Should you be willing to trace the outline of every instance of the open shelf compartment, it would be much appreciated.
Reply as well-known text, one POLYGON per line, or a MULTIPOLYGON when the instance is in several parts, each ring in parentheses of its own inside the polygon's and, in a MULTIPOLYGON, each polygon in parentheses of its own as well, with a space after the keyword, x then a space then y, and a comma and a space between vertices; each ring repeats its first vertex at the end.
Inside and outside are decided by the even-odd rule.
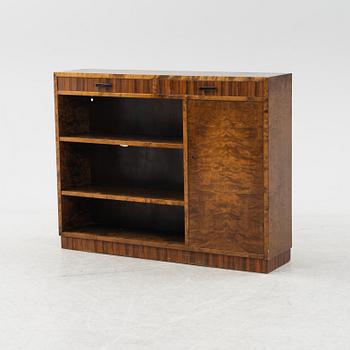
POLYGON ((141 243, 147 242, 150 244, 183 244, 185 240, 184 235, 184 211, 183 207, 152 204, 121 202, 108 200, 70 197, 62 197, 62 235, 66 237, 70 237, 120 242, 141 243))
POLYGON ((151 245, 158 246, 183 245, 185 241, 183 143, 182 100, 97 97, 58 95, 58 105, 59 145, 61 201, 61 234, 66 237, 151 245))
POLYGON ((183 149, 182 100, 168 99, 160 99, 101 97, 73 96, 66 96, 58 95, 60 141, 73 142, 146 147, 169 148, 183 149))
POLYGON ((61 185, 62 195, 69 196, 105 199, 158 204, 184 206, 183 191, 184 186, 183 177, 183 155, 181 150, 173 149, 146 148, 132 147, 125 148, 102 145, 94 145, 74 143, 62 143, 60 148, 61 158, 61 185))

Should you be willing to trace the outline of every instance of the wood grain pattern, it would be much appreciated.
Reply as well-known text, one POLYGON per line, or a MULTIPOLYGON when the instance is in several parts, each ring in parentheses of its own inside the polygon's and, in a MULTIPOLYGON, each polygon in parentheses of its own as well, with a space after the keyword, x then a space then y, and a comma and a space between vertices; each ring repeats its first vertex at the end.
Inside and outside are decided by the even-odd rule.
POLYGON ((62 237, 67 237, 93 240, 100 241, 136 244, 145 246, 166 247, 172 247, 177 249, 181 249, 184 247, 183 242, 183 236, 176 233, 160 232, 150 230, 132 229, 126 229, 93 224, 82 226, 62 233, 62 237))
POLYGON ((263 259, 265 258, 264 254, 242 253, 232 253, 228 252, 224 254, 220 250, 204 248, 191 247, 185 242, 181 232, 173 232, 150 230, 123 229, 114 227, 110 227, 99 224, 94 223, 87 225, 82 225, 78 227, 69 227, 61 234, 66 237, 89 239, 99 240, 113 242, 137 244, 144 246, 149 246, 169 248, 173 248, 185 251, 212 254, 218 255, 235 256, 246 258, 263 259))
MULTIPOLYGON (((264 108, 263 121, 263 160, 264 178, 263 182, 264 190, 264 252, 265 256, 268 256, 269 246, 269 127, 268 104, 268 99, 265 100, 263 104, 264 108)), ((264 85, 265 91, 265 95, 268 96, 268 81, 266 80, 264 85)))
POLYGON ((187 246, 189 243, 189 208, 189 183, 188 176, 189 178, 188 167, 188 129, 187 106, 188 102, 185 98, 182 102, 183 103, 182 107, 183 123, 183 159, 184 181, 184 204, 185 226, 185 242, 187 246))
POLYGON ((287 263, 290 259, 290 250, 289 250, 270 260, 266 259, 249 258, 216 254, 195 252, 179 249, 140 245, 138 244, 116 242, 70 237, 69 234, 66 236, 62 235, 61 240, 62 248, 90 252, 116 255, 171 262, 220 268, 247 271, 263 273, 268 273, 287 263))
POLYGON ((272 257, 276 256, 292 247, 292 199, 291 195, 292 177, 292 122, 291 118, 292 114, 292 75, 283 75, 285 76, 271 78, 268 82, 268 91, 269 95, 268 104, 269 132, 268 146, 269 148, 269 206, 268 257, 272 257))
POLYGON ((120 92, 129 93, 134 93, 149 94, 153 93, 153 83, 151 79, 130 79, 114 78, 110 79, 98 78, 88 78, 66 77, 58 77, 58 91, 78 91, 101 92, 112 92, 116 93, 120 92), (98 84, 111 84, 111 87, 98 87, 97 83, 98 84))
POLYGON ((195 80, 167 79, 157 79, 157 92, 161 95, 185 95, 218 96, 235 96, 258 97, 264 97, 264 81, 234 81, 230 82, 226 81, 195 80), (209 87, 212 89, 205 89, 209 87))
POLYGON ((220 80, 206 79, 208 80, 198 79, 193 79, 186 77, 151 76, 138 79, 112 78, 67 77, 57 77, 59 93, 67 91, 72 92, 83 92, 103 94, 115 94, 119 93, 128 94, 138 94, 166 96, 184 96, 188 95, 213 96, 227 96, 255 98, 264 97, 264 80, 243 79, 228 81, 224 79, 220 80), (100 87, 96 85, 101 84, 110 84, 110 86, 100 87), (206 89, 209 86, 210 90, 206 89))
POLYGON ((59 128, 59 133, 58 137, 62 135, 72 134, 79 133, 85 133, 89 132, 90 128, 90 122, 89 118, 90 112, 90 106, 87 102, 87 98, 86 100, 79 98, 61 96, 57 95, 58 102, 58 106, 59 116, 58 120, 59 128))
POLYGON ((61 179, 60 156, 60 144, 59 140, 60 132, 60 126, 59 103, 59 99, 57 85, 57 79, 54 75, 54 107, 55 129, 55 141, 56 161, 57 183, 57 196, 58 218, 58 225, 59 235, 62 231, 62 224, 63 220, 62 215, 61 192, 61 179))
POLYGON ((128 135, 100 135, 92 133, 87 133, 85 134, 78 134, 74 136, 60 136, 58 141, 65 142, 97 144, 105 145, 128 146, 158 148, 183 149, 183 144, 182 140, 171 139, 165 138, 151 138, 142 136, 128 135))
POLYGON ((103 71, 81 70, 55 73, 55 106, 59 225, 63 248, 215 267, 268 273, 289 261, 291 244, 291 74, 257 73, 127 71, 103 71), (101 82, 112 86, 95 86, 101 82))
POLYGON ((243 96, 236 96, 216 95, 218 96, 201 94, 202 95, 176 95, 178 94, 170 95, 165 95, 158 93, 151 94, 129 93, 115 93, 106 91, 104 92, 78 91, 62 91, 64 90, 56 92, 60 96, 75 96, 98 97, 131 98, 135 98, 169 100, 176 100, 184 98, 207 100, 238 101, 264 101, 267 97, 243 96))
POLYGON ((285 75, 280 73, 250 72, 234 72, 212 71, 166 71, 144 70, 106 70, 84 69, 79 69, 81 70, 58 72, 54 73, 56 77, 63 77, 108 78, 139 79, 152 79, 159 78, 166 79, 164 78, 175 79, 209 80, 240 81, 261 81, 276 76, 285 75))
POLYGON ((203 247, 220 249, 224 252, 242 252, 263 253, 263 192, 262 123, 263 107, 260 103, 188 101, 189 162, 189 244, 194 247, 203 247))
POLYGON ((92 159, 79 147, 74 147, 74 144, 66 143, 60 143, 60 163, 59 161, 60 169, 60 189, 87 185, 92 183, 91 169, 92 165, 92 159))

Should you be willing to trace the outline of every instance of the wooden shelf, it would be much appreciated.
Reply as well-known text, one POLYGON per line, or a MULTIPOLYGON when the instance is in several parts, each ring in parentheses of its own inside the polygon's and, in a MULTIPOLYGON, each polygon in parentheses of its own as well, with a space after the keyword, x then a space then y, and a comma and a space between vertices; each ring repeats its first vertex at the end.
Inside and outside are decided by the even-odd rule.
POLYGON ((183 145, 182 140, 177 139, 144 137, 144 136, 119 135, 117 136, 93 134, 82 134, 71 136, 60 136, 59 140, 65 142, 84 143, 95 144, 112 145, 127 146, 146 147, 161 148, 182 149, 183 145))
POLYGON ((62 190, 62 195, 67 196, 89 198, 106 199, 110 200, 123 201, 145 203, 160 204, 165 205, 184 206, 184 200, 182 192, 149 189, 143 188, 114 187, 110 187, 87 185, 89 186, 81 186, 77 188, 69 188, 62 190))
POLYGON ((292 227, 291 204, 291 182, 292 74, 223 73, 115 72, 57 72, 54 77, 55 97, 55 116, 58 184, 58 216, 62 248, 208 266, 267 273, 288 262, 290 257, 292 227))
POLYGON ((122 229, 115 228, 99 225, 89 225, 84 227, 63 231, 61 236, 65 237, 85 239, 91 239, 97 241, 104 241, 125 243, 142 244, 152 246, 167 246, 171 245, 178 246, 183 246, 184 240, 183 233, 175 234, 167 232, 155 232, 144 230, 122 229))

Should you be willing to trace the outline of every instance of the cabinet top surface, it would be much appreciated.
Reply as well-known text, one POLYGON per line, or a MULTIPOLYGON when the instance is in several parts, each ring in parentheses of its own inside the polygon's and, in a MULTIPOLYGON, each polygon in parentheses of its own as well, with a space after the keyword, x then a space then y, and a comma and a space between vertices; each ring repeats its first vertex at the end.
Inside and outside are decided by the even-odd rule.
POLYGON ((93 69, 81 69, 77 70, 57 72, 54 75, 65 77, 74 76, 78 77, 91 76, 96 76, 107 77, 116 75, 126 77, 130 76, 135 77, 144 77, 151 78, 158 77, 162 78, 175 77, 184 77, 203 78, 208 77, 214 79, 216 78, 221 79, 227 78, 228 79, 238 79, 259 80, 287 74, 290 73, 273 73, 251 72, 232 72, 210 71, 166 71, 144 70, 115 70, 93 69))

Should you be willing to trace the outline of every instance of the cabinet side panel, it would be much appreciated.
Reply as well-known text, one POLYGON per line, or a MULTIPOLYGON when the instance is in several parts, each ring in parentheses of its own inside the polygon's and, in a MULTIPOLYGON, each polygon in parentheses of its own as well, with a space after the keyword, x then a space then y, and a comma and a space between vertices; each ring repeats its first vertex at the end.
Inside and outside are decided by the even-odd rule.
POLYGON ((61 186, 60 157, 59 126, 59 112, 57 86, 57 78, 54 74, 54 93, 55 115, 55 127, 56 149, 56 158, 57 180, 57 187, 58 209, 58 214, 59 234, 63 233, 62 232, 62 211, 61 190, 61 186))
POLYGON ((224 253, 263 253, 263 160, 262 156, 263 134, 262 122, 263 116, 263 103, 252 102, 195 101, 189 99, 187 108, 189 143, 189 246, 195 248, 215 249, 224 253))
POLYGON ((268 86, 269 100, 268 104, 269 124, 269 238, 268 257, 271 258, 284 252, 291 248, 292 244, 292 217, 291 213, 292 209, 291 193, 292 149, 292 74, 276 77, 268 79, 268 86))

